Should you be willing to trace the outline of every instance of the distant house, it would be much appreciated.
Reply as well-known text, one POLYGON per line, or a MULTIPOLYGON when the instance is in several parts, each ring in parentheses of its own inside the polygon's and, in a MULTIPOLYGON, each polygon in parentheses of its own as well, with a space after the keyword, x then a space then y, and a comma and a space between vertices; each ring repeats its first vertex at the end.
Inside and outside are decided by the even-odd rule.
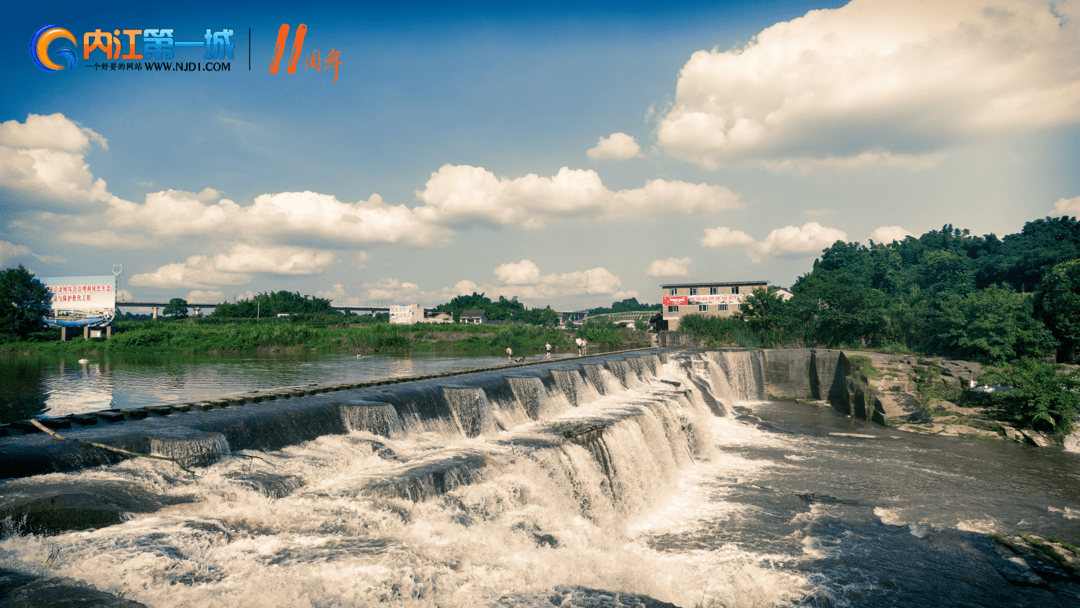
POLYGON ((418 305, 415 304, 411 305, 398 305, 390 306, 390 311, 389 322, 392 324, 401 324, 410 325, 415 323, 424 321, 424 309, 418 305))
POLYGON ((431 312, 422 321, 426 323, 453 323, 453 317, 451 312, 431 312))
POLYGON ((488 323, 485 310, 467 310, 462 312, 459 318, 461 323, 480 324, 488 323))
POLYGON ((770 294, 779 297, 783 301, 789 300, 795 296, 789 289, 781 287, 770 286, 769 289, 770 294))

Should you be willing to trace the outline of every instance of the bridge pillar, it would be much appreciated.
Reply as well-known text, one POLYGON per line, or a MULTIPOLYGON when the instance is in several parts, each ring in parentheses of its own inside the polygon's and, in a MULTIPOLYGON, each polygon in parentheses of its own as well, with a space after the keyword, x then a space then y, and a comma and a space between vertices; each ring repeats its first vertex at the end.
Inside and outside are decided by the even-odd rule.
POLYGON ((158 318, 158 307, 154 306, 156 307, 153 307, 152 319, 155 320, 158 318))
POLYGON ((67 339, 67 327, 61 326, 61 341, 66 341, 67 339))
POLYGON ((89 326, 84 326, 83 329, 83 336, 85 341, 88 341, 90 338, 90 330, 89 326))

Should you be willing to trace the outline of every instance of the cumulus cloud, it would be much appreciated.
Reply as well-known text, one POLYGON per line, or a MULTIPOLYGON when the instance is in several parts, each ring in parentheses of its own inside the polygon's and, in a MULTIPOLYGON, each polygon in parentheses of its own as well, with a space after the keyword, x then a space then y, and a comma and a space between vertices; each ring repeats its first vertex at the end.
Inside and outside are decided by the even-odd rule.
POLYGON ((284 246, 268 247, 257 247, 245 244, 236 244, 229 253, 212 256, 201 255, 191 256, 184 262, 162 266, 152 273, 135 274, 130 280, 131 285, 168 288, 175 287, 202 288, 219 285, 241 285, 251 281, 253 273, 284 275, 310 275, 322 273, 330 265, 336 261, 336 256, 329 252, 284 246))
POLYGON ((494 269, 495 278, 502 284, 495 286, 495 291, 501 295, 514 296, 530 299, 547 299, 564 296, 586 294, 620 294, 621 280, 605 268, 599 267, 588 270, 542 275, 537 265, 529 260, 521 260, 520 262, 503 264, 494 269))
POLYGON ((434 222, 456 226, 479 225, 512 226, 527 229, 542 228, 550 219, 571 218, 606 218, 613 219, 663 217, 671 214, 694 215, 742 207, 737 196, 725 187, 664 180, 649 180, 642 188, 612 191, 603 185, 597 173, 591 170, 574 170, 564 167, 553 177, 543 177, 533 174, 514 179, 499 177, 481 167, 448 165, 433 173, 424 190, 416 193, 426 205, 417 212, 434 222))
POLYGON ((876 229, 870 234, 869 239, 876 243, 887 244, 896 241, 902 241, 909 236, 915 236, 914 234, 898 226, 883 226, 876 229))
POLYGON ((364 251, 360 251, 358 254, 358 263, 356 267, 357 270, 364 270, 371 259, 371 255, 364 251))
POLYGON ((677 276, 689 276, 690 257, 679 259, 671 257, 666 260, 655 260, 650 264, 645 273, 648 276, 654 277, 677 276))
POLYGON ((953 145, 976 141, 1001 133, 1017 133, 1080 121, 1080 28, 1080 8, 1076 4, 1041 0, 970 0, 943 2, 912 0, 855 0, 838 9, 810 11, 803 17, 766 28, 742 49, 695 52, 680 72, 674 105, 658 122, 658 144, 674 156, 710 169, 759 163, 778 171, 889 165, 916 168, 933 162, 932 154, 953 145))
POLYGON ((747 246, 747 252, 752 262, 757 263, 768 257, 794 257, 815 256, 819 254, 838 240, 847 241, 847 234, 840 230, 822 226, 816 222, 810 222, 801 227, 789 226, 771 231, 764 241, 747 246))
POLYGON ((27 247, 22 245, 18 245, 7 241, 0 240, 0 266, 6 265, 11 260, 21 258, 28 258, 32 257, 42 262, 49 263, 63 263, 66 261, 62 258, 57 256, 40 255, 35 253, 27 247))
POLYGON ((765 240, 758 242, 744 232, 723 227, 705 229, 705 236, 698 240, 705 247, 721 247, 737 245, 745 245, 747 254, 753 263, 758 263, 769 257, 798 257, 815 256, 838 240, 847 241, 847 235, 841 230, 825 227, 816 222, 810 222, 801 227, 790 226, 772 230, 765 240))
POLYGON ((1069 199, 1061 198, 1054 205, 1054 209, 1055 213, 1066 215, 1080 215, 1080 196, 1069 199))
POLYGON ((349 296, 344 289, 343 284, 338 283, 333 285, 333 290, 317 291, 315 295, 320 298, 331 300, 332 305, 339 306, 359 306, 361 303, 358 297, 349 296))
POLYGON ((704 235, 699 241, 704 247, 722 247, 738 245, 748 245, 754 243, 754 239, 745 232, 724 227, 705 229, 704 235))
POLYGON ((220 303, 224 301, 224 294, 220 291, 214 291, 192 290, 184 299, 190 303, 220 303))
POLYGON ((633 137, 620 132, 617 132, 606 138, 600 136, 597 146, 587 151, 587 156, 593 160, 611 159, 616 160, 626 160, 634 157, 640 155, 640 147, 633 137))
POLYGON ((104 137, 90 129, 82 127, 62 114, 58 113, 46 116, 29 114, 25 122, 10 120, 0 124, 0 191, 10 191, 13 195, 10 199, 25 204, 24 210, 47 210, 82 213, 99 210, 100 204, 118 200, 106 190, 105 180, 94 178, 84 160, 84 154, 93 142, 107 149, 107 143, 104 137))

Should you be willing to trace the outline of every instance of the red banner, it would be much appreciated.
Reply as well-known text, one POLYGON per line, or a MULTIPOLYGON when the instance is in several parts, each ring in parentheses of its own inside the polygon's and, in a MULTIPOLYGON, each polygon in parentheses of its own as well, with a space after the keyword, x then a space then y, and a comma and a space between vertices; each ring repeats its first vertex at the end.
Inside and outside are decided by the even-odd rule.
POLYGON ((663 299, 663 305, 688 305, 688 300, 687 296, 664 296, 663 299))

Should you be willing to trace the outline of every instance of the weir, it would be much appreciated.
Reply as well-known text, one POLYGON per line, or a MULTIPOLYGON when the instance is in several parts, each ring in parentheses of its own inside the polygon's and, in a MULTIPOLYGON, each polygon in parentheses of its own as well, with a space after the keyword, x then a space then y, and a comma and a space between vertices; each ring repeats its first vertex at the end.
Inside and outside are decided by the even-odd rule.
MULTIPOLYGON (((312 518, 331 531, 345 525, 349 539, 365 530, 401 530, 393 544, 408 543, 410 521, 428 518, 467 530, 487 530, 512 547, 525 535, 536 549, 577 542, 571 533, 577 517, 600 530, 616 531, 675 489, 680 473, 715 450, 708 418, 733 415, 735 403, 763 397, 763 358, 759 353, 646 350, 372 386, 280 392, 239 403, 229 401, 122 413, 122 423, 108 419, 49 421, 61 436, 169 458, 204 455, 185 463, 200 477, 194 480, 169 463, 145 461, 37 433, 0 437, 0 470, 8 479, 0 496, 0 519, 9 515, 7 533, 63 535, 68 529, 117 528, 132 517, 153 518, 165 505, 186 505, 200 522, 224 516, 208 497, 232 496, 250 509, 296 510, 296 526, 312 518), (80 471, 103 465, 103 473, 120 466, 137 481, 120 483, 80 471)), ((428 573, 410 575, 416 586, 396 580, 372 583, 373 594, 362 603, 389 601, 396 597, 441 597, 428 573)), ((185 601, 206 605, 238 606, 260 604, 206 595, 188 580, 154 575, 172 587, 157 598, 166 606, 185 601)), ((385 540, 370 540, 380 550, 348 553, 363 568, 385 568, 385 540)), ((230 543, 214 531, 209 545, 230 543)))

